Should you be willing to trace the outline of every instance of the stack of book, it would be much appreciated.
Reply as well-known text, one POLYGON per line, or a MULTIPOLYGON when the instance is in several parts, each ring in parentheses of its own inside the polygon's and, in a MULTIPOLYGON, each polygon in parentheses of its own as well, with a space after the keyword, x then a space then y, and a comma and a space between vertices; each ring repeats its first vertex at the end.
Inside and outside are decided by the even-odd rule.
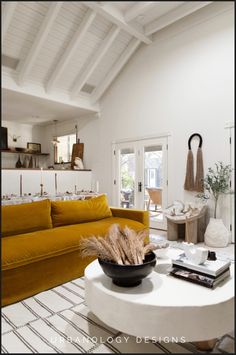
POLYGON ((195 264, 188 260, 184 253, 176 259, 172 261, 172 270, 170 271, 170 275, 191 282, 210 288, 214 288, 225 279, 230 276, 230 261, 220 260, 218 259, 213 261, 207 260, 203 264, 199 265, 195 264))

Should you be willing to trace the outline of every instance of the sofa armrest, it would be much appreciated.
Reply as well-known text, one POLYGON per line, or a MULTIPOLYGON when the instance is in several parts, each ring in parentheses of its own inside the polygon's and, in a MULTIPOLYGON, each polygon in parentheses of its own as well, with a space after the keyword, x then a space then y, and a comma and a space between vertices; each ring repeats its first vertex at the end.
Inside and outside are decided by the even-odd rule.
POLYGON ((110 207, 113 217, 127 218, 141 223, 144 224, 145 228, 149 229, 149 213, 148 211, 132 209, 122 208, 120 208, 110 207))

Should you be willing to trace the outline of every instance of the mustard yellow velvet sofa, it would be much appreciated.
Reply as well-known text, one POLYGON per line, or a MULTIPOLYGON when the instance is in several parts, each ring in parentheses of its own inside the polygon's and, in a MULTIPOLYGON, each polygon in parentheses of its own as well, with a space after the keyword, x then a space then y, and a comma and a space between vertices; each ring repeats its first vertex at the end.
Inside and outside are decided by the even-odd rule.
POLYGON ((26 298, 40 292, 82 276, 85 268, 94 258, 81 258, 79 250, 79 244, 81 237, 98 236, 105 236, 111 224, 118 223, 121 227, 128 226, 137 231, 149 228, 149 217, 146 211, 115 208, 110 208, 105 195, 88 200, 82 201, 58 201, 54 202, 49 200, 18 205, 2 206, 2 306, 7 305, 26 298))

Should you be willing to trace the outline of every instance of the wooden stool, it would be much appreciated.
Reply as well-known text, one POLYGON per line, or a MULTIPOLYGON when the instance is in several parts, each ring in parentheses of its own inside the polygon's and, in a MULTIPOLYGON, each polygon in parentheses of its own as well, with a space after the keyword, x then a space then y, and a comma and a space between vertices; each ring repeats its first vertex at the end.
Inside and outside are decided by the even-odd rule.
POLYGON ((182 218, 173 216, 167 216, 167 239, 171 241, 175 241, 179 239, 183 239, 187 242, 197 244, 195 243, 204 241, 204 235, 206 227, 206 206, 204 206, 199 214, 195 216, 187 218, 186 217, 182 218))
POLYGON ((129 208, 130 201, 128 200, 123 200, 125 201, 121 201, 121 204, 122 208, 129 208))

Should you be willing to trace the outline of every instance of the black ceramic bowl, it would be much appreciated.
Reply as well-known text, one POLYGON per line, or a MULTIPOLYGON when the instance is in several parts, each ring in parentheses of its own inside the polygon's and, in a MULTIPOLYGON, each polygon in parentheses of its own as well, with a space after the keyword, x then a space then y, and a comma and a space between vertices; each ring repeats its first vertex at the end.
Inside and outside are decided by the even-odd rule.
POLYGON ((104 272, 108 277, 112 278, 113 283, 119 286, 126 287, 131 287, 139 285, 146 276, 151 273, 156 264, 156 256, 152 251, 145 256, 144 264, 128 265, 120 265, 110 261, 106 261, 98 258, 99 263, 101 266, 104 272))
POLYGON ((24 152, 27 150, 25 148, 19 147, 15 147, 15 151, 20 152, 24 152))

